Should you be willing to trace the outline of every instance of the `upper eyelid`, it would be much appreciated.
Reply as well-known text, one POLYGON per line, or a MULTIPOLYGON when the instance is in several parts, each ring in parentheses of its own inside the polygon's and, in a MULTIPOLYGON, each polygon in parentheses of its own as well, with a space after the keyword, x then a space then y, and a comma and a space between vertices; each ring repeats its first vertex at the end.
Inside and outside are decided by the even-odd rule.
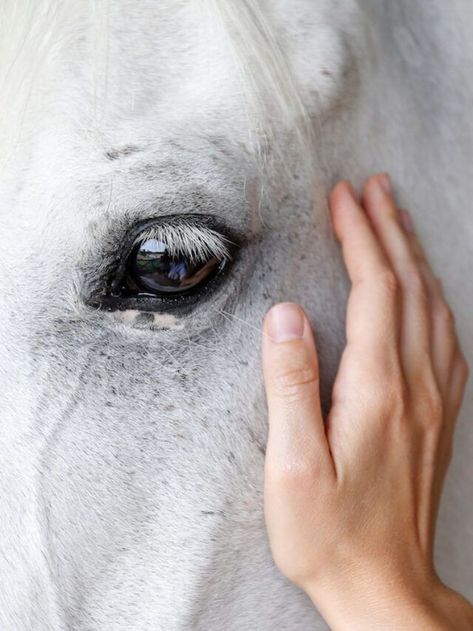
POLYGON ((116 266, 108 271, 107 275, 108 279, 106 291, 114 293, 118 291, 125 272, 127 260, 134 248, 136 243, 142 241, 143 236, 150 233, 156 234, 158 230, 162 230, 162 234, 168 236, 172 230, 181 232, 181 236, 188 234, 191 228, 198 230, 202 239, 203 233, 208 237, 212 232, 220 249, 225 245, 230 255, 225 260, 230 260, 235 250, 242 246, 246 239, 244 235, 236 233, 215 216, 188 213, 184 215, 164 215, 135 224, 127 233, 122 246, 115 255, 116 266))
POLYGON ((132 248, 151 239, 165 242, 170 256, 175 256, 185 254, 193 262, 202 261, 213 256, 227 260, 231 258, 230 247, 236 244, 230 239, 213 228, 197 225, 181 220, 176 225, 163 223, 149 227, 135 237, 132 248))

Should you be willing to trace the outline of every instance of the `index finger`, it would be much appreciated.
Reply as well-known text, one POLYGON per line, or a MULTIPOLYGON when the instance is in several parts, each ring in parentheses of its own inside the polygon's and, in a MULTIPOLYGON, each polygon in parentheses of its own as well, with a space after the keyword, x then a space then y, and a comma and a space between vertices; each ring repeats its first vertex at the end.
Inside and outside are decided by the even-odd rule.
POLYGON ((342 246, 343 257, 352 286, 347 309, 347 317, 346 332, 348 345, 373 354, 386 356, 386 353, 397 353, 400 320, 398 286, 397 279, 365 213, 355 198, 351 184, 342 181, 333 190, 330 196, 330 206, 335 233, 342 246))

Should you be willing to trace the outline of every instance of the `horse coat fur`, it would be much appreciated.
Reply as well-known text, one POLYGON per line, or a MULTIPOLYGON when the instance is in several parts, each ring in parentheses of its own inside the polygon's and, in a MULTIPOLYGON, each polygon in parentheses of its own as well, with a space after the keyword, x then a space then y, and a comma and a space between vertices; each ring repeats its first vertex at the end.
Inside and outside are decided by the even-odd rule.
MULTIPOLYGON (((266 419, 259 354, 261 320, 268 306, 281 299, 300 301, 308 311, 318 336, 325 408, 344 341, 343 325, 348 285, 337 246, 329 236, 325 197, 333 182, 347 176, 359 184, 373 170, 390 170, 402 205, 411 209, 420 235, 454 309, 466 354, 473 362, 473 216, 473 100, 473 6, 469 0, 414 2, 406 0, 308 0, 142 1, 0 0, 0 628, 5 631, 234 629, 259 631, 325 629, 326 625, 303 593, 287 582, 273 565, 267 543, 261 505, 266 419), (87 306, 88 291, 109 270, 128 230, 139 220, 192 213, 213 216, 244 237, 244 244, 227 278, 214 293, 185 313, 104 312, 87 306)), ((473 598, 473 471, 472 390, 470 385, 457 431, 456 446, 440 515, 436 552, 439 574, 448 583, 473 598)))

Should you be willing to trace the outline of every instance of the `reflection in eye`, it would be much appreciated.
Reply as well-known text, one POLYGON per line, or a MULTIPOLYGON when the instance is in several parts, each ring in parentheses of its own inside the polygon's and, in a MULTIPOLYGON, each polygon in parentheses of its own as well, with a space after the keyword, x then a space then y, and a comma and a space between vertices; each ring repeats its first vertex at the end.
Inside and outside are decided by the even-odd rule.
POLYGON ((131 285, 148 292, 155 293, 180 293, 194 288, 203 281, 212 276, 222 263, 222 259, 215 256, 207 255, 207 260, 193 260, 187 254, 171 254, 169 249, 165 242, 154 239, 149 239, 135 246, 129 258, 127 266, 128 274, 128 279, 131 285))
POLYGON ((177 223, 157 224, 149 228, 138 236, 126 262, 124 289, 128 295, 149 295, 163 298, 185 294, 194 293, 204 286, 222 270, 230 260, 230 253, 234 244, 218 231, 206 224, 175 222, 177 223))

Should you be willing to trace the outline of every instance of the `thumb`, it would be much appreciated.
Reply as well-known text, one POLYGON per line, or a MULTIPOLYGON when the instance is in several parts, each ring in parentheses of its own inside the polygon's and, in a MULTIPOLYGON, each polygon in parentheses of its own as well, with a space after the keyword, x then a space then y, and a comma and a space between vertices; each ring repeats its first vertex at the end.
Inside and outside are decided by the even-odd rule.
POLYGON ((271 308, 265 318, 263 328, 263 369, 269 417, 269 430, 266 463, 273 473, 286 474, 296 473, 296 477, 311 470, 333 472, 333 466, 326 436, 320 402, 318 361, 314 337, 308 320, 302 308, 295 303, 280 303, 271 308))

